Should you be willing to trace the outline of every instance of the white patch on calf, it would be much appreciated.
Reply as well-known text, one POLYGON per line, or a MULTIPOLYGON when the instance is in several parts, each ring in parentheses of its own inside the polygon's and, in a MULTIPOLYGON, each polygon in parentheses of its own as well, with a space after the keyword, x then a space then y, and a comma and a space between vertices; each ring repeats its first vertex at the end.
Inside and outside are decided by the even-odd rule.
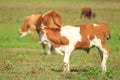
POLYGON ((99 26, 100 25, 94 24, 92 25, 95 27, 99 26))
POLYGON ((100 46, 102 47, 101 42, 102 41, 95 36, 95 38, 91 41, 90 42, 90 46, 94 46, 93 45, 97 47, 100 46))
POLYGON ((69 44, 75 45, 78 41, 81 41, 80 28, 80 27, 69 26, 65 26, 63 27, 62 27, 60 32, 62 36, 64 36, 69 40, 69 44))

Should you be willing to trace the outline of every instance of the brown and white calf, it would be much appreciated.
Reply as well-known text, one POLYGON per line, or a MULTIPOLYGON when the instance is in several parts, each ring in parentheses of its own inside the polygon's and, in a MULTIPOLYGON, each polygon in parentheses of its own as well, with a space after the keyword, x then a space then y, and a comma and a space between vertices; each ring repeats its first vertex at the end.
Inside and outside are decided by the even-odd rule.
POLYGON ((49 28, 45 27, 42 29, 40 29, 41 40, 42 42, 47 44, 51 43, 54 47, 57 52, 62 55, 64 55, 64 61, 63 59, 64 64, 63 69, 65 71, 70 71, 70 60, 69 62, 70 56, 73 50, 78 49, 88 50, 94 46, 97 47, 101 57, 101 62, 102 60, 101 65, 102 71, 106 72, 106 63, 109 53, 110 52, 108 47, 106 45, 106 41, 109 36, 109 31, 110 31, 109 27, 105 24, 87 24, 83 25, 69 26, 64 26, 60 28, 49 28))
MULTIPOLYGON (((23 27, 22 28, 19 32, 20 37, 23 37, 32 31, 36 30, 39 34, 39 28, 43 28, 41 27, 46 26, 50 28, 57 28, 61 27, 62 23, 62 18, 56 11, 52 10, 49 11, 42 14, 37 14, 31 15, 25 18, 23 27)), ((46 49, 46 44, 42 43, 41 42, 42 46, 44 55, 45 54, 47 54, 47 49, 46 51, 47 47, 46 49)), ((48 45, 49 50, 48 48, 48 54, 51 54, 54 50, 52 46, 50 45, 48 45)))

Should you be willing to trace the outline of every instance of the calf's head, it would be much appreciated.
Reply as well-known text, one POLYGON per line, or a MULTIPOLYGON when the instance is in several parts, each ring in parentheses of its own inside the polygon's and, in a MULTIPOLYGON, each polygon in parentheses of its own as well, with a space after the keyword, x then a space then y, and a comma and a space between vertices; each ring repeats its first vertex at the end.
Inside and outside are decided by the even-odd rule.
POLYGON ((24 37, 25 36, 32 31, 31 30, 31 29, 28 23, 29 23, 29 18, 26 18, 24 22, 24 23, 23 27, 19 30, 18 35, 19 33, 20 37, 24 37))
POLYGON ((25 36, 29 33, 31 33, 31 31, 29 30, 27 31, 23 29, 20 29, 18 33, 20 36, 20 37, 24 37, 25 36))

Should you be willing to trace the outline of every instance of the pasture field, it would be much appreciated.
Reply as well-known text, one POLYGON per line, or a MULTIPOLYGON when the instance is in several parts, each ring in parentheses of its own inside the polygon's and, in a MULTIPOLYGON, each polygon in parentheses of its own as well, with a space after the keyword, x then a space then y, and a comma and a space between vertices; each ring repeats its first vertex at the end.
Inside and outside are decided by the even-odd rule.
POLYGON ((118 33, 120 32, 120 0, 11 0, 0 0, 0 80, 120 80, 120 41, 118 37, 118 33), (107 70, 106 74, 101 72, 100 63, 100 58, 97 49, 95 48, 92 49, 88 55, 85 51, 79 50, 74 51, 71 55, 70 64, 71 72, 69 73, 63 73, 61 72, 63 63, 63 56, 55 54, 49 55, 43 55, 42 52, 42 46, 37 43, 38 39, 38 36, 36 32, 34 34, 30 34, 23 38, 20 38, 18 34, 19 29, 22 27, 23 23, 25 17, 32 14, 41 13, 48 11, 49 10, 55 10, 62 16, 63 20, 63 25, 83 24, 88 23, 102 23, 102 22, 106 23, 110 26, 112 38, 106 42, 111 51, 110 55, 107 62, 107 70), (93 11, 97 14, 95 19, 88 20, 83 18, 81 20, 80 17, 81 8, 86 6, 91 7, 93 11))

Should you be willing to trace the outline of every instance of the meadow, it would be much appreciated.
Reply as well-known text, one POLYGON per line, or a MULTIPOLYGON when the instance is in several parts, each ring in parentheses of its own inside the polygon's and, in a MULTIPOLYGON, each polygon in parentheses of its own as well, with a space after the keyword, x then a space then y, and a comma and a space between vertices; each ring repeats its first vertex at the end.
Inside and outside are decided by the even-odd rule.
POLYGON ((118 0, 58 0, 11 0, 0 0, 0 80, 120 80, 120 75, 119 77, 120 71, 120 41, 118 37, 118 33, 120 32, 120 1, 118 0), (29 15, 34 14, 43 13, 47 11, 50 10, 55 10, 62 16, 63 20, 63 25, 83 24, 90 23, 107 23, 109 26, 111 30, 111 39, 107 41, 107 44, 111 51, 107 63, 107 72, 102 74, 100 66, 101 62, 100 61, 100 57, 96 48, 91 49, 90 53, 88 54, 84 51, 80 50, 76 50, 72 53, 70 61, 71 66, 70 64, 71 72, 69 73, 63 73, 61 72, 63 64, 63 56, 55 54, 50 55, 46 55, 42 54, 42 49, 41 45, 38 44, 38 36, 36 32, 33 33, 35 34, 30 34, 23 38, 20 38, 18 34, 19 29, 23 26, 24 18, 29 15), (80 19, 80 16, 81 8, 86 6, 91 7, 94 12, 96 12, 96 18, 90 20, 83 18, 80 19))

